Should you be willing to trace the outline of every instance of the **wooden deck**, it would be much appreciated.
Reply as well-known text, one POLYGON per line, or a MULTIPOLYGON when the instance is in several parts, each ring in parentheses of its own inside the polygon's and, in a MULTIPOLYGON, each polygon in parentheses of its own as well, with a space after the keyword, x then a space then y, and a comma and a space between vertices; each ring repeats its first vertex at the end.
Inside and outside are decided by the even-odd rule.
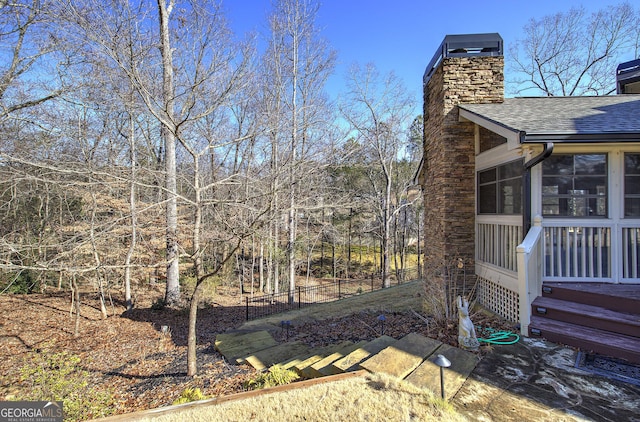
POLYGON ((529 331, 530 336, 541 336, 551 341, 579 348, 585 351, 624 359, 630 362, 640 364, 640 284, 571 283, 544 283, 543 288, 543 295, 535 299, 532 305, 532 315, 529 331))

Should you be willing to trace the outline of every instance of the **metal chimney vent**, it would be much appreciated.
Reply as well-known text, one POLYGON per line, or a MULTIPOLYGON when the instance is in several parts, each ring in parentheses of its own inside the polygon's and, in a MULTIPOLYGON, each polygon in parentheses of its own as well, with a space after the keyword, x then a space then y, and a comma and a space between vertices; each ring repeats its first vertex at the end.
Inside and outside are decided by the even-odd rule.
POLYGON ((484 34, 447 35, 432 58, 427 67, 423 77, 423 84, 426 85, 440 62, 443 58, 452 57, 494 56, 503 56, 503 41, 501 37, 498 33, 487 33, 484 34))
POLYGON ((616 76, 617 94, 640 94, 640 58, 635 60, 619 64, 616 70, 616 76))

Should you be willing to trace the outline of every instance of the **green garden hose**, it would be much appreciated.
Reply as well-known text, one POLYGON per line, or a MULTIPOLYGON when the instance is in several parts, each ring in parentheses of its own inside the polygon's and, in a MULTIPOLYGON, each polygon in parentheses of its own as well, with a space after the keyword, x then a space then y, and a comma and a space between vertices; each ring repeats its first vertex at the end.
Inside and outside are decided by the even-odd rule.
POLYGON ((485 338, 477 338, 477 341, 489 344, 504 345, 509 345, 517 343, 521 337, 516 333, 508 331, 502 331, 487 327, 485 328, 481 327, 477 327, 476 331, 481 334, 485 338))

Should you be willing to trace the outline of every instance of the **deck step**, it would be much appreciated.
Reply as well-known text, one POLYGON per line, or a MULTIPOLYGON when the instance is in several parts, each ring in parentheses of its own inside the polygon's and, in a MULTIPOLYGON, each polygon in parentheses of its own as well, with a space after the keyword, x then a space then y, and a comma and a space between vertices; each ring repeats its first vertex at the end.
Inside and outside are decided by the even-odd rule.
POLYGON ((588 352, 593 352, 608 356, 624 359, 635 364, 640 364, 640 338, 616 333, 612 333, 607 331, 566 322, 536 316, 532 316, 528 334, 532 337, 542 337, 553 342, 579 348, 588 352))
POLYGON ((640 314, 636 314, 619 312, 599 306, 589 305, 566 300, 556 299, 552 297, 537 297, 532 304, 532 315, 590 327, 612 332, 636 337, 640 337, 640 314))
POLYGON ((620 312, 636 314, 640 313, 640 284, 634 284, 589 283, 587 282, 571 283, 557 282, 544 282, 542 290, 542 296, 610 309, 620 312))

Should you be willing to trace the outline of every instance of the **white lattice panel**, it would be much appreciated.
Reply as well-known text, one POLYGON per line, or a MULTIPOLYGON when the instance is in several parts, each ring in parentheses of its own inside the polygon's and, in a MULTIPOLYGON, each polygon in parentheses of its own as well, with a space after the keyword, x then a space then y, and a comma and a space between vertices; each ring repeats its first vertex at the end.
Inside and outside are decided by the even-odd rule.
POLYGON ((519 301, 518 294, 486 279, 478 278, 478 302, 488 309, 497 314, 512 322, 517 322, 519 319, 519 301))

